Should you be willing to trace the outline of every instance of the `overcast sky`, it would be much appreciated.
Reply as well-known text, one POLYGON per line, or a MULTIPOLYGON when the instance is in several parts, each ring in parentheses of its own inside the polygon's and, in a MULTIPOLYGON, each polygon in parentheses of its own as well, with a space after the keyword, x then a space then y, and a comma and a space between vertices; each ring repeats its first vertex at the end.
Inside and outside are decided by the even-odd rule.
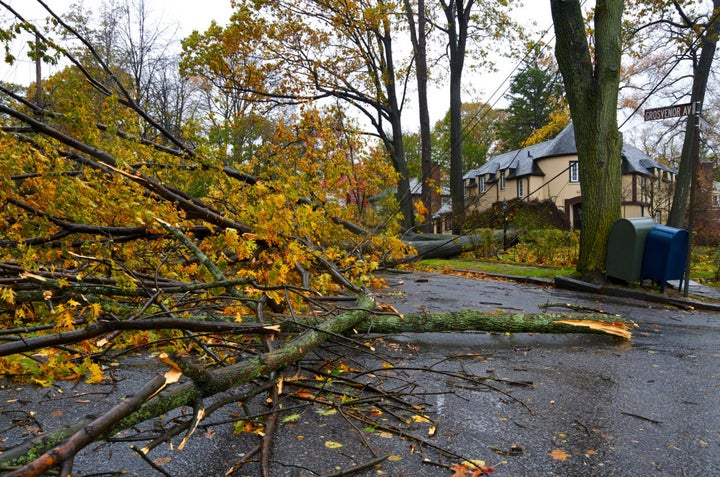
MULTIPOLYGON (((195 30, 204 31, 214 19, 221 24, 227 22, 231 13, 230 0, 145 0, 152 20, 171 27, 178 27, 178 40, 195 30)), ((467 90, 464 94, 464 102, 488 102, 492 104, 499 100, 499 105, 504 104, 502 99, 507 87, 506 79, 512 75, 517 62, 502 62, 499 72, 492 74, 483 73, 477 81, 472 81, 472 77, 465 75, 467 90)), ((16 49, 12 52, 18 60, 12 67, 0 62, 0 80, 24 84, 34 81, 35 73, 35 65, 26 57, 26 45, 18 45, 16 49)), ((526 23, 536 21, 538 30, 544 31, 551 26, 549 0, 527 0, 517 16, 526 23)), ((46 12, 35 0, 4 0, 28 20, 41 20, 48 16, 46 12)), ((449 94, 446 85, 438 86, 431 94, 431 121, 436 122, 446 113, 449 94)), ((59 13, 64 12, 73 1, 67 0, 44 0, 48 5, 59 13)), ((407 130, 416 130, 417 116, 411 113, 403 115, 407 130)), ((47 77, 57 71, 58 67, 43 64, 43 76, 47 77)), ((101 4, 101 0, 84 0, 83 4, 90 9, 101 4)), ((8 13, 0 6, 0 24, 7 24, 8 13)), ((416 96, 410 96, 410 110, 416 96)))
MULTIPOLYGON (((178 27, 178 38, 182 38, 195 30, 204 31, 214 18, 218 23, 224 23, 228 20, 231 13, 230 0, 145 0, 153 22, 158 22, 169 27, 178 27)), ((35 74, 35 65, 26 57, 26 45, 21 44, 16 46, 12 52, 18 60, 14 65, 10 66, 4 63, 0 63, 0 80, 25 84, 29 81, 33 81, 35 74)), ((48 16, 46 10, 35 0, 5 0, 10 6, 28 20, 42 20, 48 16)), ((63 13, 75 0, 44 0, 47 5, 57 13, 63 13)), ((10 16, 4 8, 0 6, 0 24, 6 25, 10 16)), ((84 0, 83 4, 89 9, 101 4, 101 0, 84 0)), ((54 73, 52 66, 44 65, 49 76, 54 73)))

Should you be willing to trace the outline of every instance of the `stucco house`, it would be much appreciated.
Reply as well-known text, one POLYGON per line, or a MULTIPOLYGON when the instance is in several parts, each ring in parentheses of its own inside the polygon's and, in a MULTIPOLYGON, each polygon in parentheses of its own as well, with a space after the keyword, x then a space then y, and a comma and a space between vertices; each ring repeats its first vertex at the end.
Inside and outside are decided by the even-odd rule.
MULTIPOLYGON (((560 211, 564 212, 571 226, 577 229, 581 228, 582 206, 581 188, 573 126, 572 122, 553 139, 492 157, 482 166, 464 175, 467 210, 485 211, 494 203, 517 198, 542 201, 551 199, 560 211)), ((622 150, 622 218, 653 217, 659 224, 665 220, 671 204, 671 194, 677 170, 655 161, 642 151, 625 143, 622 150)))
MULTIPOLYGON (((435 166, 433 179, 436 186, 431 188, 431 192, 432 196, 431 200, 432 204, 431 212, 432 226, 432 232, 438 234, 449 232, 451 229, 451 219, 452 215, 450 190, 448 186, 440 185, 440 175, 439 168, 435 166)), ((409 182, 413 201, 420 201, 422 197, 422 181, 417 178, 411 178, 409 182)))

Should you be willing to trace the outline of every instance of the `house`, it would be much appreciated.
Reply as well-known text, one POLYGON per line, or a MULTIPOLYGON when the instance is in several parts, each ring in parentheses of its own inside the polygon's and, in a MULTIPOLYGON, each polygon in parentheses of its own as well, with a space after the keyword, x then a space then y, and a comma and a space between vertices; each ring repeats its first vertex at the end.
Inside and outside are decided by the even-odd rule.
MULTIPOLYGON (((432 206, 430 211, 433 225, 432 233, 440 234, 445 233, 451 230, 452 221, 451 198, 449 186, 441 185, 440 173, 439 169, 436 165, 433 170, 433 187, 431 187, 431 200, 432 206)), ((414 202, 422 200, 422 180, 417 178, 411 178, 409 182, 411 194, 414 202)))
MULTIPOLYGON (((542 201, 551 199, 560 211, 564 212, 569 224, 576 229, 581 228, 581 208, 582 202, 577 153, 572 122, 553 139, 493 157, 480 168, 469 171, 464 177, 467 210, 485 211, 494 203, 517 198, 542 201)), ((655 161, 642 151, 624 143, 622 151, 622 218, 650 216, 660 223, 666 218, 671 204, 671 193, 677 171, 655 161)))

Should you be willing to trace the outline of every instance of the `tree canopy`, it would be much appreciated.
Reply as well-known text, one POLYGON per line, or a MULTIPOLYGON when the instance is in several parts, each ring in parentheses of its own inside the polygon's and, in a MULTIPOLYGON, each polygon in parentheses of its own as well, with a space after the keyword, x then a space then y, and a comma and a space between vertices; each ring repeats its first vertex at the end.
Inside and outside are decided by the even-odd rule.
POLYGON ((562 80, 557 70, 548 69, 537 62, 525 65, 518 74, 513 77, 506 99, 510 102, 504 120, 500 121, 498 127, 498 135, 502 144, 501 149, 505 151, 514 150, 535 142, 550 139, 568 123, 553 124, 561 114, 565 104, 562 80), (550 131, 542 131, 551 126, 550 131))

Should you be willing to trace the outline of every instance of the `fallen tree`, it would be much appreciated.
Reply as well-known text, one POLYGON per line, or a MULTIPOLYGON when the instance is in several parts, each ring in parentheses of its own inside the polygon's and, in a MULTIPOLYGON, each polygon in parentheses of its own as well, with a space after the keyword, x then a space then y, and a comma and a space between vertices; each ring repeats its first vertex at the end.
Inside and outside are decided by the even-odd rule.
MULTIPOLYGON (((0 465, 12 466, 14 462, 23 462, 29 455, 43 454, 6 475, 15 477, 40 475, 52 467, 71 466, 73 456, 94 440, 110 436, 184 406, 193 406, 197 401, 225 392, 230 397, 215 402, 212 411, 221 405, 237 402, 240 398, 231 391, 240 386, 268 376, 295 363, 328 339, 349 331, 383 333, 478 330, 508 332, 549 332, 554 333, 573 332, 609 333, 628 338, 630 323, 617 317, 596 313, 591 315, 574 313, 558 314, 503 314, 468 311, 452 313, 420 314, 403 316, 388 314, 375 314, 375 302, 368 297, 360 297, 355 310, 345 312, 322 322, 276 349, 251 359, 215 370, 201 370, 183 362, 183 357, 176 357, 168 374, 156 378, 138 392, 91 422, 84 421, 68 425, 65 429, 53 434, 51 439, 39 440, 0 453, 0 465), (192 380, 182 384, 174 384, 183 370, 192 380), (48 448, 59 440, 59 445, 48 448), (159 391, 169 385, 166 391, 159 391)), ((70 342, 69 338, 55 335, 56 344, 70 342)), ((240 332, 242 328, 225 327, 225 331, 240 332)), ((27 350, 34 349, 34 342, 26 342, 27 350)), ((75 338, 78 342, 87 336, 83 335, 75 338)), ((260 332, 265 333, 269 330, 265 328, 260 332)))
MULTIPOLYGON (((93 59, 93 68, 71 55, 72 66, 50 81, 53 102, 66 108, 51 112, 2 86, 0 148, 4 169, 0 178, 0 372, 24 386, 46 385, 61 379, 101 383, 111 379, 102 367, 132 350, 152 361, 151 352, 167 352, 162 362, 171 367, 98 415, 68 423, 64 428, 33 432, 21 442, 3 442, 0 465, 12 475, 33 476, 57 467, 60 475, 71 475, 75 455, 91 443, 158 421, 158 416, 180 413, 173 425, 152 434, 152 441, 137 451, 142 455, 185 432, 182 445, 209 414, 256 398, 267 417, 261 442, 230 470, 236 471, 259 452, 263 475, 269 475, 269 457, 282 383, 311 391, 314 377, 328 377, 322 365, 303 374, 293 368, 332 340, 370 349, 358 340, 370 334, 476 330, 504 332, 603 333, 629 338, 630 322, 600 313, 495 314, 472 311, 402 316, 371 298, 371 290, 383 284, 373 273, 383 264, 394 264, 424 255, 450 256, 473 246, 473 237, 453 238, 444 242, 410 241, 410 248, 398 238, 391 211, 385 217, 365 205, 365 195, 379 194, 393 177, 385 159, 350 128, 339 128, 336 115, 308 110, 293 118, 278 120, 273 133, 247 163, 228 165, 228 144, 209 142, 207 131, 184 130, 184 140, 169 133, 142 110, 119 78, 84 38, 56 17, 57 25, 88 47, 82 58, 93 59)), ((381 406, 384 399, 399 405, 398 423, 419 410, 410 393, 398 396, 363 381, 363 371, 342 383, 363 396, 356 401, 381 406)), ((294 391, 294 399, 343 410, 350 406, 328 385, 315 393, 294 391)), ((385 422, 372 421, 369 425, 385 428, 433 449, 433 444, 385 422)), ((346 417, 362 421, 370 418, 353 407, 346 417)), ((473 376, 466 379, 488 386, 487 380, 473 376)), ((37 33, 47 45, 59 44, 37 33)), ((458 459, 451 449, 437 449, 458 459)), ((20 18, 24 29, 37 30, 20 18)))

